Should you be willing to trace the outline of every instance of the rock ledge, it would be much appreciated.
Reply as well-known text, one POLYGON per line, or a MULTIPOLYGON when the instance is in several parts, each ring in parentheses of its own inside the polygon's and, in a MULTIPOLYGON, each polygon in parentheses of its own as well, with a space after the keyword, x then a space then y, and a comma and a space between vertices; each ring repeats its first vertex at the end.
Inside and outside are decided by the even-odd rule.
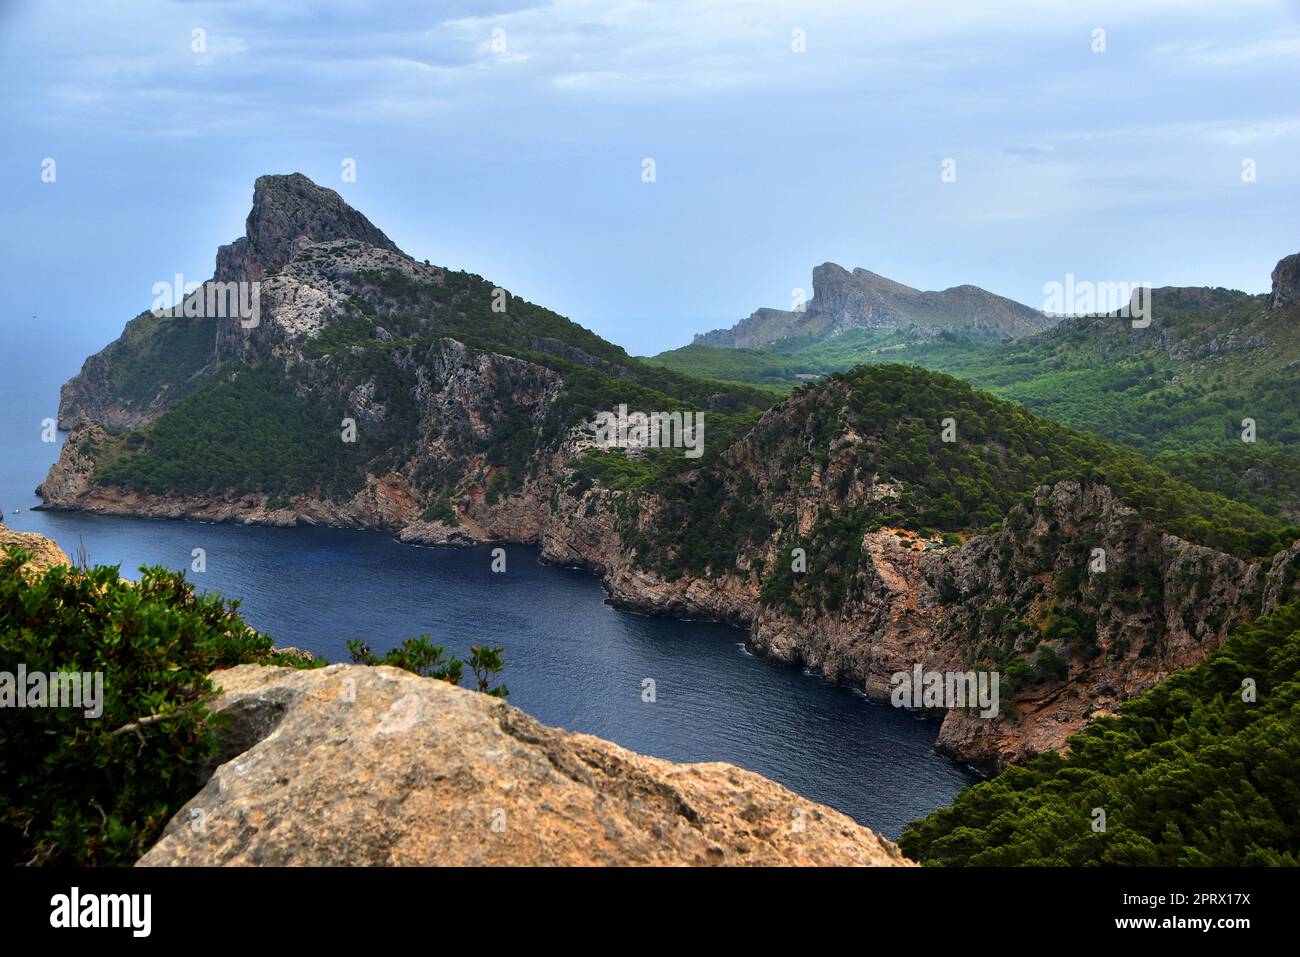
POLYGON ((388 667, 339 665, 308 671, 247 665, 213 674, 223 691, 211 707, 232 719, 225 733, 228 756, 194 798, 177 814, 139 865, 910 865, 894 844, 836 811, 813 803, 760 776, 724 763, 682 765, 639 755, 596 737, 549 728, 501 700, 388 667))

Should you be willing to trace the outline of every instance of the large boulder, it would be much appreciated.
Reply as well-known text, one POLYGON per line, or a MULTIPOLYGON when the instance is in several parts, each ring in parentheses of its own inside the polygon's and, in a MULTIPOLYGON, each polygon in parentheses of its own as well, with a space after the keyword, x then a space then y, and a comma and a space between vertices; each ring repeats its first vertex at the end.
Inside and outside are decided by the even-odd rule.
POLYGON ((840 813, 807 800, 756 774, 722 763, 680 765, 639 755, 596 737, 549 728, 499 699, 388 667, 341 665, 307 671, 248 665, 213 674, 223 692, 210 707, 231 719, 223 733, 227 753, 201 791, 176 815, 139 865, 780 865, 908 865, 894 845, 840 813))
POLYGON ((10 548, 18 548, 30 553, 32 557, 23 567, 24 573, 29 572, 39 573, 53 566, 71 566, 70 559, 55 542, 37 533, 13 531, 0 523, 0 553, 7 553, 10 548))

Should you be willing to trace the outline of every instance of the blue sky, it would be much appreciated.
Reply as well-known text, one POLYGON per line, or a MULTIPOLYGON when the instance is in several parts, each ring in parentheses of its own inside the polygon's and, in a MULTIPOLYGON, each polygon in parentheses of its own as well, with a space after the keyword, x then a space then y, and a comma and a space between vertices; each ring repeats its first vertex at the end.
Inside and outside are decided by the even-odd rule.
POLYGON ((827 259, 930 289, 970 282, 1037 306, 1045 283, 1065 278, 1226 286, 1262 292, 1276 259, 1300 250, 1300 2, 1215 2, 763 2, 353 2, 0 0, 0 235, 5 324, 38 321, 48 335, 96 349, 151 303, 154 282, 209 277, 216 246, 241 235, 256 175, 297 170, 340 192, 415 257, 473 271, 566 315, 639 354, 673 347, 766 305, 782 307, 827 259), (356 183, 341 182, 343 159, 356 159, 356 183), (57 181, 41 182, 43 159, 57 161, 57 181), (656 182, 642 183, 642 159, 654 158, 656 182), (956 182, 942 182, 944 160, 956 161, 956 182), (203 29, 207 52, 193 52, 193 29, 203 29), (1241 181, 1246 159, 1255 161, 1256 182, 1241 181), (1105 52, 1093 52, 1095 29, 1105 30, 1105 52), (791 49, 799 29, 807 51, 791 49))

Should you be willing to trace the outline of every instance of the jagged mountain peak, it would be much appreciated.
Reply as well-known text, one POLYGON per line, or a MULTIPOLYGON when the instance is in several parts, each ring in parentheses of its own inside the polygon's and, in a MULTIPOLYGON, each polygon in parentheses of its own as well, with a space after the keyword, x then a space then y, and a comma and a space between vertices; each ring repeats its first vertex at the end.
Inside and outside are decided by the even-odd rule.
POLYGON ((919 294, 921 291, 861 267, 856 267, 851 270, 832 261, 827 261, 814 268, 812 275, 814 296, 818 288, 847 283, 851 283, 866 287, 870 287, 901 294, 919 294))
POLYGON ((1269 305, 1271 309, 1282 309, 1300 302, 1300 252, 1280 259, 1271 274, 1272 288, 1269 305))
POLYGON ((969 284, 938 291, 922 291, 860 267, 851 271, 829 260, 813 269, 813 295, 803 311, 760 309, 731 329, 722 329, 696 336, 693 344, 724 348, 758 348, 781 339, 793 337, 827 338, 852 329, 891 330, 913 330, 923 335, 952 332, 982 339, 1023 336, 1039 332, 1053 324, 1042 312, 969 284))
POLYGON ((281 269, 292 257, 295 245, 302 239, 318 242, 350 238, 368 245, 398 252, 398 247, 377 227, 345 201, 336 191, 320 186, 301 173, 262 175, 255 181, 252 207, 246 221, 245 236, 219 249, 214 277, 218 281, 256 281, 281 269))

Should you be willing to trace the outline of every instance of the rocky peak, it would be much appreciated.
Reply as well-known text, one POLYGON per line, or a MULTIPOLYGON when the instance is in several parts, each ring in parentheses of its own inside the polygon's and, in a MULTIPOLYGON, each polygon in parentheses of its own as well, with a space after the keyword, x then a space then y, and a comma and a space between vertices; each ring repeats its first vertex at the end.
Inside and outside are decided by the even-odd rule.
POLYGON ((693 344, 721 348, 760 348, 779 339, 795 336, 826 338, 854 329, 883 330, 911 330, 924 335, 950 331, 979 338, 1032 335, 1053 324, 1042 312, 969 284, 938 291, 922 291, 862 268, 848 270, 833 262, 825 262, 813 269, 813 296, 802 312, 761 308, 731 329, 716 330, 695 336, 693 344))
POLYGON ((303 239, 314 242, 348 239, 395 252, 399 251, 394 243, 364 216, 348 205, 337 192, 319 186, 302 174, 265 175, 256 179, 252 208, 247 218, 245 236, 217 250, 216 281, 257 281, 281 269, 292 257, 296 244, 303 239))
POLYGON ((860 267, 854 268, 851 272, 832 262, 827 262, 813 269, 813 283, 815 296, 820 285, 827 294, 838 287, 848 284, 862 291, 876 291, 898 295, 920 295, 919 290, 860 267))
POLYGON ((1300 302, 1300 252, 1286 257, 1279 261, 1271 274, 1272 290, 1270 301, 1270 309, 1282 309, 1300 302))

